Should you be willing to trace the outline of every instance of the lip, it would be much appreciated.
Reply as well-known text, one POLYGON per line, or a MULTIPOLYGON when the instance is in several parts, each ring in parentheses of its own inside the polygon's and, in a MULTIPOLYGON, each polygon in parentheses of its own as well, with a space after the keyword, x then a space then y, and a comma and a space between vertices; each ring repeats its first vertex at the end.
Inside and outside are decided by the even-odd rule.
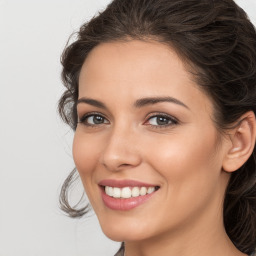
POLYGON ((120 180, 106 179, 99 182, 100 187, 101 186, 120 187, 118 188, 129 187, 155 187, 159 186, 155 184, 151 184, 145 183, 139 181, 131 180, 120 180))
POLYGON ((99 182, 99 185, 103 202, 107 207, 113 210, 121 211, 125 211, 132 210, 132 209, 141 205, 148 201, 151 197, 153 197, 157 190, 149 194, 147 194, 143 196, 133 197, 125 199, 123 198, 114 198, 110 196, 109 196, 105 193, 104 188, 106 186, 123 188, 124 187, 160 187, 157 185, 155 185, 141 182, 132 180, 103 180, 99 182))

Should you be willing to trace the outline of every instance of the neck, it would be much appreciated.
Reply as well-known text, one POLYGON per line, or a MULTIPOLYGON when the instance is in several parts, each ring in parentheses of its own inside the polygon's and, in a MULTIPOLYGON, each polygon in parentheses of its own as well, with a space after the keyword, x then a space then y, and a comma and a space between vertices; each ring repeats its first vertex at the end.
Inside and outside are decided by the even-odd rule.
POLYGON ((245 256, 245 254, 241 253, 233 244, 226 234, 222 218, 222 213, 213 216, 212 221, 211 222, 207 216, 207 222, 203 221, 202 219, 198 222, 192 225, 175 230, 171 232, 158 235, 142 241, 129 241, 125 242, 125 256, 152 256, 156 255, 161 256, 175 256, 179 255, 186 256, 226 256, 245 256))

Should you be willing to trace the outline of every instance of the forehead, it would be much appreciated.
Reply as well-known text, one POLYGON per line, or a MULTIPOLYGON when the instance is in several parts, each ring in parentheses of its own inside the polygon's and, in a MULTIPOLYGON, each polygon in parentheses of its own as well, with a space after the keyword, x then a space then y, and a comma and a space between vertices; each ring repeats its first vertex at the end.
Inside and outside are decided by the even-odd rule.
POLYGON ((115 42, 103 43, 94 48, 89 54, 83 65, 79 79, 79 98, 84 96, 109 100, 114 96, 119 98, 121 103, 143 97, 162 96, 169 96, 178 98, 182 101, 197 105, 200 108, 212 108, 209 98, 201 91, 181 59, 171 47, 161 43, 153 41, 146 41, 133 40, 126 42, 115 42))
MULTIPOLYGON (((166 45, 153 41, 147 42, 136 40, 125 42, 113 42, 100 44, 91 51, 87 57, 82 68, 81 77, 79 78, 87 80, 98 72, 102 75, 98 79, 112 79, 116 81, 118 77, 120 84, 122 81, 124 85, 126 81, 132 80, 140 83, 143 79, 143 83, 157 79, 158 80, 160 76, 166 76, 166 74, 171 72, 177 74, 175 77, 186 78, 190 75, 185 69, 183 62, 181 60, 171 48, 166 45), (147 74, 147 77, 142 75, 147 74)), ((93 77, 94 83, 96 77, 93 77)))

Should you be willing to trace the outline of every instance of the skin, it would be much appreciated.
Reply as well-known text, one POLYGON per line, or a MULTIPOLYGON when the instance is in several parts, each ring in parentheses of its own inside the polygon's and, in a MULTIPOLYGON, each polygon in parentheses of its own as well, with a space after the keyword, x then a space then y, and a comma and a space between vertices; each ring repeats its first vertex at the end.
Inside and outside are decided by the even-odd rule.
POLYGON ((222 206, 225 190, 230 176, 229 172, 223 170, 223 164, 232 144, 227 138, 220 136, 213 122, 213 103, 197 86, 179 57, 171 48, 158 42, 133 40, 128 42, 113 42, 101 44, 91 51, 82 68, 79 80, 79 99, 88 98, 102 102, 106 108, 82 102, 77 105, 79 122, 75 134, 73 146, 73 157, 87 194, 101 225, 103 232, 112 240, 125 241, 126 256, 175 255, 189 256, 214 255, 225 256, 244 255, 236 249, 226 234, 223 224, 222 206), (104 205, 98 183, 104 179, 131 179, 160 186, 159 190, 145 203, 129 211, 114 211, 104 205), (134 102, 145 97, 171 97, 181 102, 160 102, 139 107, 134 106, 134 102), (91 113, 101 116, 102 123, 93 123, 93 118, 83 118, 86 114, 91 113), (158 124, 156 116, 168 115, 166 125, 158 124))

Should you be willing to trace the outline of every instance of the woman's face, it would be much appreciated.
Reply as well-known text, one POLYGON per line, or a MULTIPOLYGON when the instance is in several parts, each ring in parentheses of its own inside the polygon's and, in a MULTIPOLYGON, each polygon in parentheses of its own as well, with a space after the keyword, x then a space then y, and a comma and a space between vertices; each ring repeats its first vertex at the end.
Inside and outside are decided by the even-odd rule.
POLYGON ((127 42, 113 42, 101 44, 91 51, 82 68, 79 80, 79 101, 77 107, 79 121, 75 134, 73 149, 74 160, 89 199, 96 213, 104 233, 113 240, 122 241, 131 241, 147 239, 162 235, 188 231, 200 227, 206 230, 217 226, 222 217, 222 205, 224 193, 229 177, 221 168, 225 152, 225 140, 220 139, 213 122, 213 107, 209 98, 197 86, 181 60, 172 49, 165 45, 155 42, 134 41, 127 42))

